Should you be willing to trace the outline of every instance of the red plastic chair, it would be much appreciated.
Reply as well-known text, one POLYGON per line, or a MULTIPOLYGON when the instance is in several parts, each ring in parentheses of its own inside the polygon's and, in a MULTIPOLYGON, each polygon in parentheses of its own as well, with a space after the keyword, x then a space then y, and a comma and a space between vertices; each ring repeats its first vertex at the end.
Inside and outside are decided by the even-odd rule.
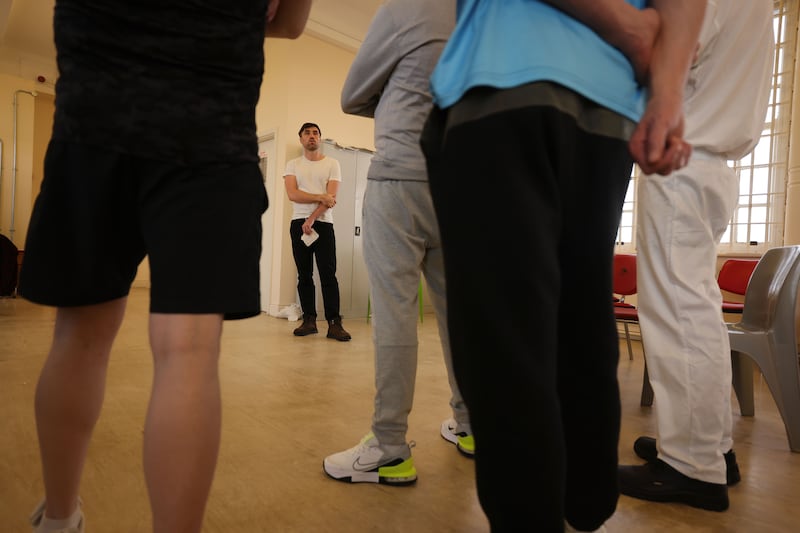
MULTIPOLYGON (((717 281, 721 290, 734 294, 744 296, 751 277, 755 268, 759 260, 743 259, 728 259, 723 264, 718 275, 717 281)), ((736 302, 725 300, 723 296, 722 311, 725 313, 731 313, 742 314, 744 306, 744 302, 736 302)))
POLYGON ((622 323, 624 328, 629 357, 632 361, 633 355, 630 337, 629 324, 634 323, 638 323, 638 312, 635 306, 625 302, 625 297, 636 294, 637 290, 636 277, 636 256, 632 254, 615 254, 613 268, 613 302, 616 320, 622 323))
MULTIPOLYGON (((630 337, 629 324, 639 324, 638 309, 630 303, 625 302, 625 297, 636 294, 637 290, 636 254, 615 254, 613 268, 613 303, 616 321, 623 323, 628 351, 629 359, 633 360, 633 354, 630 337)), ((646 363, 645 363, 640 405, 645 406, 653 405, 653 391, 649 381, 646 363)), ((642 349, 644 354, 644 347, 642 343, 642 349)))

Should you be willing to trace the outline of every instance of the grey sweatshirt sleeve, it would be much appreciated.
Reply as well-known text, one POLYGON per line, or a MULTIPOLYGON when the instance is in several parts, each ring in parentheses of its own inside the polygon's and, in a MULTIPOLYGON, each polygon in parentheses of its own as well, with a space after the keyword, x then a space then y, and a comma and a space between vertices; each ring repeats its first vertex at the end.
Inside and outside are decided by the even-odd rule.
POLYGON ((344 113, 373 118, 384 87, 402 56, 402 47, 397 43, 400 38, 390 7, 385 3, 378 10, 370 26, 363 42, 350 68, 341 93, 341 106, 344 113))

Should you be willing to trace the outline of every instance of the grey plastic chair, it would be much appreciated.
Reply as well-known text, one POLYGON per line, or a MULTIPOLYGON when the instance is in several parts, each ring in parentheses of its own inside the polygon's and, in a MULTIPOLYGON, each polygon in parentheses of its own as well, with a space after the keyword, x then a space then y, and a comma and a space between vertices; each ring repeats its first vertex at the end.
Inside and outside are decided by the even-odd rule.
POLYGON ((754 413, 753 394, 753 361, 757 364, 764 377, 784 422, 791 451, 800 453, 800 362, 796 334, 796 310, 800 277, 800 246, 784 246, 770 249, 762 256, 750 280, 745 296, 745 303, 741 320, 737 323, 728 324, 733 370, 733 386, 738 398, 742 415, 751 417, 754 413))

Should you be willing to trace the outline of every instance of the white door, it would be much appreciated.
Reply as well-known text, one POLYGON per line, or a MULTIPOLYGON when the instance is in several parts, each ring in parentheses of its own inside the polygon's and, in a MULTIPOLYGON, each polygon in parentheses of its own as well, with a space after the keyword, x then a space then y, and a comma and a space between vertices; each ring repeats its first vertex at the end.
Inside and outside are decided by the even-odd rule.
POLYGON ((274 241, 273 243, 274 220, 274 207, 279 200, 276 190, 275 147, 274 133, 259 137, 259 163, 268 197, 269 206, 262 218, 262 254, 260 262, 260 282, 261 308, 263 312, 269 313, 274 241))

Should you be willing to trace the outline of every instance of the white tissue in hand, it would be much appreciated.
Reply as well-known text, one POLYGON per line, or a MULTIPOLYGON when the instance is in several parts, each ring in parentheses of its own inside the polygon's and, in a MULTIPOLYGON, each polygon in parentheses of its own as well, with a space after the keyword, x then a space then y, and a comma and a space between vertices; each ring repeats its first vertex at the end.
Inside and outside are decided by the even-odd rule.
POLYGON ((316 241, 319 236, 317 232, 316 231, 312 229, 310 234, 304 234, 301 236, 301 240, 307 245, 305 246, 309 246, 315 241, 316 241))

